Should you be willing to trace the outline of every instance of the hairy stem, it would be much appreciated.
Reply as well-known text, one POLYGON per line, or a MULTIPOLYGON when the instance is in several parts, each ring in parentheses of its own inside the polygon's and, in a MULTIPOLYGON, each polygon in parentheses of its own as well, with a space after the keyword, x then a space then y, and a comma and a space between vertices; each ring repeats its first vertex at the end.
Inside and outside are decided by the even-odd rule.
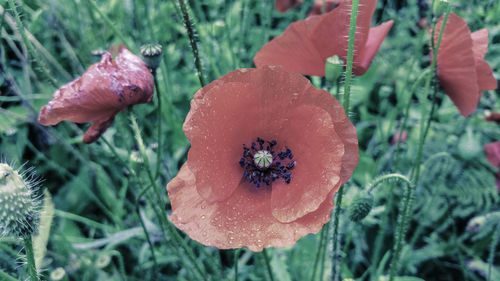
POLYGON ((33 248, 32 239, 31 235, 30 235, 23 238, 24 240, 25 248, 27 263, 27 271, 29 276, 29 280, 32 281, 38 281, 41 279, 39 279, 35 263, 34 257, 34 253, 33 248))

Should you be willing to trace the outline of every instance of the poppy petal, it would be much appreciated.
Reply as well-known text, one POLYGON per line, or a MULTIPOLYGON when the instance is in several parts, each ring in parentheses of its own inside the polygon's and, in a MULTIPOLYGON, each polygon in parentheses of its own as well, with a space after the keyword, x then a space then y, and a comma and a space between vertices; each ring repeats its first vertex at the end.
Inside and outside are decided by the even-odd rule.
POLYGON ((308 16, 316 15, 320 15, 322 14, 322 10, 323 2, 325 3, 325 12, 328 12, 332 10, 338 6, 342 1, 343 0, 315 0, 313 6, 308 14, 308 16))
POLYGON ((112 124, 114 120, 114 116, 117 113, 113 114, 109 117, 97 120, 95 120, 85 133, 83 138, 83 142, 88 144, 93 142, 97 140, 112 124))
POLYGON ((500 168, 500 140, 496 142, 490 143, 484 146, 486 157, 489 163, 494 166, 500 168))
POLYGON ((367 70, 371 64, 374 57, 377 53, 379 48, 383 41, 386 37, 393 24, 393 20, 390 20, 370 29, 366 43, 360 55, 360 63, 354 66, 353 72, 357 75, 363 75, 367 70))
MULTIPOLYGON (((475 68, 470 66, 475 65, 472 49, 472 43, 471 34, 466 22, 455 14, 450 13, 443 35, 438 55, 437 61, 438 75, 441 86, 453 102, 463 116, 468 116, 476 109, 480 97, 479 90, 477 83, 477 77, 475 68)), ((435 40, 437 42, 440 30, 442 25, 443 17, 441 17, 436 25, 435 40)))
POLYGON ((287 141, 287 145, 294 153, 297 163, 292 172, 292 181, 288 184, 282 181, 275 181, 272 186, 271 206, 273 216, 278 220, 285 223, 293 221, 317 209, 324 200, 331 190, 340 186, 340 173, 344 147, 342 141, 335 132, 330 114, 317 106, 305 105, 293 110, 280 136, 287 141))
POLYGON ((196 181, 193 173, 189 170, 190 165, 186 164, 180 169, 178 175, 166 186, 172 206, 172 214, 170 218, 177 227, 185 232, 193 239, 207 246, 215 246, 220 249, 240 248, 245 246, 254 251, 260 251, 265 247, 278 247, 291 246, 301 237, 309 233, 317 233, 325 223, 329 221, 331 211, 333 207, 333 190, 317 210, 293 222, 284 224, 276 220, 271 214, 271 208, 269 202, 271 194, 262 190, 249 188, 244 184, 239 186, 226 201, 211 204, 202 198, 196 191, 196 181))
MULTIPOLYGON (((324 74, 324 64, 327 58, 334 55, 337 55, 342 58, 345 63, 346 61, 348 47, 349 29, 351 15, 352 1, 341 2, 339 6, 330 12, 321 16, 321 22, 318 23, 312 34, 312 39, 319 53, 323 60, 322 71, 322 77, 324 74)), ((373 13, 375 9, 377 0, 366 0, 359 3, 356 28, 356 33, 354 51, 354 66, 361 64, 361 59, 359 55, 364 47, 366 43, 368 36, 373 13)), ((357 76, 360 73, 354 72, 357 76)))
POLYGON ((302 4, 303 1, 301 0, 275 0, 275 9, 280 12, 283 13, 287 11, 289 9, 293 8, 298 5, 302 4))
POLYGON ((281 66, 288 71, 311 75, 315 75, 320 76, 324 75, 324 60, 318 52, 310 38, 312 31, 320 21, 320 16, 312 16, 304 20, 298 21, 293 23, 285 30, 283 34, 272 39, 271 41, 264 45, 254 58, 254 62, 257 67, 261 67, 265 65, 277 65, 281 66))
POLYGON ((487 52, 489 39, 488 41, 488 31, 486 28, 482 28, 484 29, 481 29, 471 33, 471 37, 473 42, 473 52, 476 58, 483 59, 487 52))

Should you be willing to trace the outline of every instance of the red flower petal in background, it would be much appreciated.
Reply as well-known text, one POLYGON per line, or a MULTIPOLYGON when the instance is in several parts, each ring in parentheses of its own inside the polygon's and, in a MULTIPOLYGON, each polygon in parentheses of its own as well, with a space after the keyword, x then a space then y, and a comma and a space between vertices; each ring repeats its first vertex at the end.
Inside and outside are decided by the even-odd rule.
POLYGON ((283 13, 292 8, 298 5, 302 4, 303 0, 275 0, 275 9, 280 12, 283 13))
MULTIPOLYGON (((281 36, 276 37, 265 45, 254 57, 254 62, 258 68, 265 65, 280 65, 285 71, 301 73, 307 75, 324 76, 326 59, 336 54, 346 62, 351 5, 352 1, 346 1, 330 12, 319 16, 311 16, 306 19, 292 23, 281 36)), ((358 16, 354 55, 353 73, 358 76, 365 73, 383 40, 392 26, 392 20, 374 28, 370 28, 371 19, 376 5, 377 0, 361 0, 358 10, 358 16)))
POLYGON ((490 112, 486 117, 485 119, 486 121, 495 122, 499 124, 500 124, 500 113, 492 112, 490 112))
POLYGON ((500 168, 500 140, 496 142, 490 143, 484 146, 486 157, 489 163, 494 166, 500 168))
POLYGON ((308 16, 317 15, 321 15, 322 13, 322 9, 323 1, 325 2, 325 12, 328 12, 332 10, 338 6, 342 1, 342 0, 315 0, 313 6, 310 11, 308 15, 308 16))
MULTIPOLYGON (((491 69, 484 59, 487 49, 488 37, 488 33, 486 29, 479 30, 471 34, 466 22, 461 18, 455 14, 451 13, 445 28, 438 54, 437 62, 438 76, 441 85, 443 89, 457 107, 462 115, 466 117, 476 109, 483 90, 491 90, 496 89, 497 83, 492 73, 491 69)), ((442 16, 437 23, 434 42, 437 42, 443 19, 442 16)))
POLYGON ((106 52, 102 57, 100 62, 90 66, 84 74, 76 80, 64 85, 55 92, 52 100, 41 109, 38 120, 40 124, 47 126, 56 124, 63 120, 67 120, 78 123, 93 122, 83 137, 83 143, 91 143, 97 140, 112 123, 116 114, 132 105, 149 102, 152 97, 154 88, 151 74, 145 63, 123 46, 119 46, 118 56, 113 60, 110 53, 106 52))
POLYGON ((186 232, 190 237, 204 244, 225 249, 245 246, 257 252, 268 246, 278 247, 291 245, 306 233, 316 233, 328 219, 333 206, 333 196, 339 187, 349 179, 359 159, 356 132, 344 113, 342 106, 327 92, 315 89, 303 76, 283 71, 275 67, 263 67, 256 69, 241 69, 230 73, 199 90, 194 97, 183 128, 191 143, 187 162, 167 187, 172 206, 172 220, 175 225, 186 232), (243 152, 242 145, 251 143, 258 137, 270 141, 275 139, 277 151, 291 150, 296 164, 291 171, 291 180, 288 184, 281 178, 259 187, 244 177, 245 168, 238 164, 243 152))

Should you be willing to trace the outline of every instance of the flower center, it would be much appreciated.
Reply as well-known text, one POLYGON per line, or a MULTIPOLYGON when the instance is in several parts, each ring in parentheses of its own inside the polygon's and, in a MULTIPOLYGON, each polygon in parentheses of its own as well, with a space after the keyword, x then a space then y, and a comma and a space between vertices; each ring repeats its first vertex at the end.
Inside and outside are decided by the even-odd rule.
POLYGON ((244 171, 243 178, 248 181, 254 183, 256 187, 260 187, 262 183, 269 185, 277 179, 282 178, 287 184, 291 182, 292 176, 291 170, 295 167, 296 161, 292 160, 294 156, 291 150, 288 148, 284 151, 277 153, 274 151, 277 144, 276 140, 266 141, 258 137, 254 143, 253 141, 250 147, 243 145, 243 156, 239 162, 244 171))
POLYGON ((263 169, 267 168, 272 164, 273 158, 270 152, 266 150, 259 150, 258 152, 254 154, 254 162, 259 168, 263 169))

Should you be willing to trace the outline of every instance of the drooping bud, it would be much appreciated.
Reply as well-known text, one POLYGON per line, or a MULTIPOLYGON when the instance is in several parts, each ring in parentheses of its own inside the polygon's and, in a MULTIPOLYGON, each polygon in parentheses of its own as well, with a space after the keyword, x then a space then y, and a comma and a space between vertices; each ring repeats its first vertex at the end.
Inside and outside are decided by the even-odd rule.
POLYGON ((348 211, 350 220, 356 222, 360 221, 366 217, 370 212, 373 206, 374 202, 373 196, 369 193, 365 191, 362 191, 355 196, 349 207, 348 211))
POLYGON ((339 78, 342 73, 344 64, 343 60, 339 57, 339 56, 335 55, 333 56, 328 58, 326 62, 325 69, 325 77, 327 81, 334 82, 339 78))
POLYGON ((4 163, 0 163, 0 235, 24 237, 28 236, 36 232, 38 227, 40 214, 39 207, 39 201, 33 190, 37 183, 23 178, 24 174, 19 174, 19 172, 8 165, 4 163))
POLYGON ((140 48, 141 55, 142 55, 144 60, 149 68, 154 71, 155 70, 159 67, 161 60, 162 49, 162 45, 154 43, 149 43, 142 45, 140 48))

